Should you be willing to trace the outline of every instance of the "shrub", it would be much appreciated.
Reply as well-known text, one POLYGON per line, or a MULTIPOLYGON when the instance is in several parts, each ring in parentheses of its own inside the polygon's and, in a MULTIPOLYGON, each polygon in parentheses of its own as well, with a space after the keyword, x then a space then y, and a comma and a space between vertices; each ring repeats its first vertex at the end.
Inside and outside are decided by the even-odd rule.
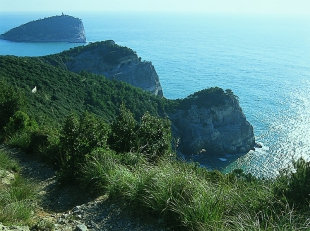
POLYGON ((166 154, 171 152, 171 141, 172 137, 170 127, 171 125, 169 119, 162 119, 152 116, 148 113, 145 113, 142 118, 139 127, 137 131, 137 143, 140 152, 144 154, 149 160, 154 161, 158 160, 158 159, 166 154))
POLYGON ((147 111, 142 117, 140 123, 135 120, 132 113, 122 105, 120 110, 120 114, 116 120, 111 126, 111 132, 109 141, 110 145, 115 151, 124 153, 127 152, 138 152, 144 154, 151 162, 156 160, 165 154, 171 152, 171 141, 172 137, 170 129, 171 124, 169 120, 165 119, 157 118, 151 115, 147 111))
POLYGON ((20 111, 16 111, 12 117, 10 117, 9 121, 5 127, 4 128, 6 135, 9 136, 17 132, 22 132, 26 130, 34 130, 38 128, 38 126, 36 122, 34 120, 30 119, 28 115, 24 112, 20 111))
POLYGON ((132 148, 133 149, 136 148, 135 145, 137 122, 134 118, 133 114, 127 109, 125 107, 123 103, 120 108, 120 112, 118 117, 117 118, 111 125, 111 132, 109 140, 110 145, 115 151, 124 153, 125 152, 130 152, 132 148))
POLYGON ((306 162, 302 157, 297 160, 293 160, 292 164, 292 168, 287 168, 280 171, 280 174, 276 180, 274 187, 274 193, 283 200, 287 200, 291 204, 300 207, 304 207, 304 206, 308 207, 310 198, 310 162, 306 162))
POLYGON ((75 115, 69 115, 66 119, 63 127, 60 133, 60 145, 61 157, 62 179, 67 178, 67 180, 75 178, 79 173, 79 169, 86 160, 86 156, 91 153, 91 151, 97 148, 107 148, 108 126, 100 119, 89 113, 85 113, 79 121, 75 115))
POLYGON ((1 80, 0 83, 0 130, 2 130, 4 126, 8 123, 10 119, 17 111, 22 110, 25 105, 25 98, 21 91, 15 89, 10 85, 8 85, 5 81, 1 80))

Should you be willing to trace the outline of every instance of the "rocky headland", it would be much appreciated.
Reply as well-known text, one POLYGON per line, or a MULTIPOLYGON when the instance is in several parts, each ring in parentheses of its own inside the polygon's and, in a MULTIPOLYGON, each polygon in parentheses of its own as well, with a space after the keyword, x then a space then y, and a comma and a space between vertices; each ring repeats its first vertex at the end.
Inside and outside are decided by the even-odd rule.
POLYGON ((245 153, 254 148, 255 142, 253 128, 251 124, 247 120, 239 104, 237 97, 236 98, 229 89, 224 92, 221 88, 211 88, 196 93, 188 97, 180 108, 170 115, 174 136, 179 141, 179 150, 184 154, 190 155, 201 154, 216 154, 220 155, 227 154, 236 154, 245 153))
POLYGON ((86 46, 77 47, 59 54, 48 56, 45 59, 53 65, 60 66, 65 68, 70 71, 78 73, 82 71, 90 72, 96 74, 103 75, 108 78, 111 79, 125 82, 149 92, 155 95, 163 96, 163 93, 158 74, 157 74, 155 69, 151 62, 147 61, 141 61, 141 59, 132 49, 118 45, 112 40, 108 40, 101 42, 91 43, 86 46))
MULTIPOLYGON (((253 128, 246 118, 239 104, 238 97, 230 90, 223 91, 221 88, 215 87, 197 92, 179 101, 175 111, 167 114, 172 123, 173 132, 175 140, 179 143, 178 148, 181 153, 189 155, 201 153, 204 154, 236 154, 245 153, 254 148, 255 142, 253 128)), ((134 86, 141 88, 158 96, 163 96, 163 93, 159 78, 154 67, 151 62, 144 61, 130 48, 119 46, 112 40, 93 43, 86 46, 77 47, 59 54, 42 57, 52 65, 59 66, 73 72, 79 73, 83 71, 103 75, 107 78, 126 82, 134 86)))
MULTIPOLYGON (((158 76, 153 65, 149 62, 143 61, 132 49, 118 45, 113 41, 109 40, 101 42, 91 43, 85 46, 80 46, 61 53, 42 57, 32 58, 26 62, 22 62, 13 58, 3 58, 3 61, 8 60, 2 64, 3 68, 3 75, 7 75, 10 80, 15 73, 11 73, 12 68, 20 69, 23 64, 22 74, 16 75, 16 83, 20 84, 20 75, 27 75, 31 78, 37 78, 31 84, 38 87, 38 96, 44 88, 44 94, 41 99, 43 108, 51 107, 52 116, 64 113, 67 109, 62 107, 70 105, 71 110, 87 110, 104 117, 110 122, 114 120, 120 104, 126 102, 130 109, 135 111, 138 120, 147 110, 157 116, 168 117, 171 122, 174 139, 173 143, 177 146, 177 150, 185 155, 208 154, 238 154, 245 153, 254 148, 255 142, 253 128, 246 118, 239 104, 238 97, 229 89, 225 91, 217 87, 206 89, 195 93, 183 99, 174 100, 164 99, 163 93, 158 76), (100 74, 117 82, 122 81, 149 92, 154 95, 139 93, 128 87, 111 82, 105 83, 95 80, 104 78, 100 74), (144 112, 139 111, 136 107, 143 108, 144 112), (11 62, 16 62, 14 67, 11 62), (44 70, 39 70, 44 66, 44 70), (72 77, 64 77, 72 75, 72 77)), ((33 97, 32 93, 29 97, 33 97)))
POLYGON ((77 18, 67 15, 62 14, 61 16, 54 16, 50 17, 29 22, 25 24, 19 26, 8 31, 1 35, 0 34, 0 39, 8 40, 18 42, 59 42, 82 43, 86 43, 86 38, 83 24, 81 19, 77 18))

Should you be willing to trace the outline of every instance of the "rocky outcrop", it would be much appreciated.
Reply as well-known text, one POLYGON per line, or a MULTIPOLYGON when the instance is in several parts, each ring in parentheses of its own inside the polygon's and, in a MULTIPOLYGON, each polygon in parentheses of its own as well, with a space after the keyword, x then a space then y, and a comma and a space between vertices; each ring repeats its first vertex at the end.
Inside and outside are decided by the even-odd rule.
POLYGON ((82 43, 86 43, 86 38, 83 24, 81 19, 66 15, 62 14, 61 16, 55 16, 34 21, 29 22, 18 27, 12 29, 1 35, 0 34, 0 39, 8 40, 18 42, 59 42, 82 43))
POLYGON ((128 48, 117 45, 111 40, 107 41, 101 42, 91 44, 82 48, 78 52, 72 51, 67 53, 70 57, 69 61, 64 63, 68 70, 78 73, 82 71, 85 71, 97 74, 103 75, 108 78, 122 81, 143 89, 159 96, 163 96, 163 93, 159 78, 154 67, 151 62, 143 61, 139 58, 135 52, 128 48))
MULTIPOLYGON (((187 107, 178 110, 170 116, 173 126, 174 137, 179 138, 179 150, 184 154, 230 154, 245 153, 254 148, 255 142, 253 128, 244 115, 237 99, 233 96, 227 93, 222 92, 215 97, 222 97, 222 102, 213 105, 209 103, 218 99, 210 97, 208 99, 204 99, 202 94, 197 94, 195 100, 190 100, 187 107), (198 105, 197 100, 201 100, 198 105)), ((220 92, 223 90, 218 88, 217 90, 220 92)))

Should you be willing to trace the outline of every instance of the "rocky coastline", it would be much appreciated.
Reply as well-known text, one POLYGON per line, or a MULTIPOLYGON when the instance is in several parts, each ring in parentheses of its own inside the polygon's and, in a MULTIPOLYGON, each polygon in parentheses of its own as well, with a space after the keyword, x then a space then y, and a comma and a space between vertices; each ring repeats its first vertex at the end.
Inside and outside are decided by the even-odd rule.
MULTIPOLYGON (((179 141, 178 150, 182 153, 188 155, 194 155, 199 153, 206 154, 236 154, 245 153, 254 148, 255 144, 254 134, 252 125, 248 122, 239 104, 238 99, 230 89, 225 92, 216 86, 213 93, 209 94, 203 89, 200 94, 194 93, 195 96, 190 96, 182 100, 180 104, 188 104, 184 107, 177 108, 175 112, 167 115, 172 123, 174 139, 179 141)), ((67 51, 63 52, 62 64, 67 70, 78 73, 84 71, 102 75, 110 79, 126 82, 160 97, 164 96, 160 81, 155 69, 151 62, 141 60, 136 53, 129 48, 122 47, 118 45, 112 40, 108 40, 87 45, 72 51, 67 51)))

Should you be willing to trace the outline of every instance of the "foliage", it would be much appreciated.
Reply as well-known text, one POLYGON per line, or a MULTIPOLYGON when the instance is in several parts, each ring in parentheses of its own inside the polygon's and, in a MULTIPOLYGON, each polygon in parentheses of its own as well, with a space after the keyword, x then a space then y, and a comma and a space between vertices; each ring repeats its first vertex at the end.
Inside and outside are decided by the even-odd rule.
POLYGON ((4 126, 8 123, 10 119, 17 111, 22 110, 25 105, 25 98, 21 91, 16 89, 11 85, 7 83, 3 80, 1 80, 0 83, 0 131, 2 130, 4 126))
POLYGON ((109 141, 111 148, 118 152, 138 152, 144 154, 151 162, 155 161, 166 154, 171 152, 171 137, 170 121, 167 119, 162 119, 151 116, 147 111, 142 117, 140 123, 135 120, 132 113, 122 105, 120 109, 120 113, 117 119, 112 123, 111 128, 111 133, 109 141))
MULTIPOLYGON (((14 174, 14 180, 8 185, 4 185, 0 183, 0 222, 7 224, 14 224, 14 225, 27 222, 31 217, 33 209, 33 201, 36 197, 36 188, 33 182, 26 180, 19 175, 14 174)), ((1 151, 0 154, 0 169, 12 170, 21 169, 17 162, 10 158, 8 153, 1 151)))
POLYGON ((136 148, 135 146, 136 132, 138 124, 133 115, 128 109, 126 109, 124 104, 122 104, 120 110, 120 112, 117 118, 111 125, 111 132, 110 136, 109 141, 111 148, 118 152, 124 153, 125 152, 130 152, 132 148, 136 148))
POLYGON ((232 180, 232 175, 225 175, 219 172, 214 172, 201 168, 196 163, 187 163, 164 158, 158 161, 156 165, 150 164, 146 161, 139 161, 131 166, 123 163, 131 163, 123 159, 132 158, 128 155, 124 156, 104 149, 95 149, 84 165, 80 180, 88 190, 93 190, 100 194, 106 194, 110 197, 129 201, 134 210, 147 211, 164 219, 168 226, 175 230, 298 230, 307 230, 309 227, 307 215, 295 210, 286 203, 279 202, 278 198, 273 194, 272 183, 259 179, 249 181, 239 176, 245 174, 237 170, 232 174, 236 177, 232 180))
POLYGON ((29 117, 26 113, 21 111, 16 111, 4 128, 6 135, 11 135, 17 132, 21 132, 29 130, 34 130, 38 128, 38 127, 37 123, 33 120, 29 118, 29 117))
POLYGON ((230 89, 224 90, 218 87, 213 87, 206 89, 196 92, 195 93, 190 95, 186 98, 180 101, 179 106, 179 108, 184 109, 188 109, 192 106, 195 105, 199 108, 203 107, 207 108, 211 108, 213 106, 219 106, 223 105, 228 101, 237 101, 238 103, 238 98, 233 93, 230 89))
POLYGON ((119 63, 123 57, 133 56, 137 58, 136 52, 129 48, 124 46, 120 46, 114 43, 116 42, 110 40, 105 41, 90 43, 86 46, 80 46, 72 48, 68 51, 64 51, 58 54, 49 55, 42 58, 44 60, 53 65, 61 67, 66 67, 70 62, 74 62, 74 58, 80 55, 90 52, 94 55, 96 53, 102 60, 104 62, 111 65, 115 65, 119 63))
POLYGON ((108 129, 107 125, 99 118, 97 118, 93 115, 86 112, 79 121, 76 116, 72 114, 67 117, 65 121, 64 125, 60 133, 60 149, 62 160, 62 180, 70 180, 75 177, 79 173, 79 169, 86 160, 86 155, 91 153, 92 150, 96 148, 107 148, 108 129))
MULTIPOLYGON (((135 119, 139 119, 147 111, 154 116, 161 116, 166 112, 174 109, 175 101, 173 101, 158 97, 126 83, 107 79, 103 76, 93 74, 84 72, 80 74, 75 74, 64 69, 55 67, 38 58, 6 56, 0 56, 0 76, 11 85, 15 88, 23 89, 28 105, 26 112, 30 117, 35 119, 39 125, 53 126, 59 128, 68 114, 73 112, 81 116, 86 110, 99 116, 109 123, 115 120, 118 114, 119 107, 123 103, 131 110, 134 115, 135 119), (38 91, 34 94, 30 90, 36 86, 38 91)), ((8 120, 14 113, 9 116, 8 120)))
POLYGON ((7 152, 1 151, 0 152, 0 169, 4 169, 9 171, 18 172, 20 171, 20 167, 17 161, 11 158, 10 157, 7 152))
POLYGON ((287 168, 282 170, 276 181, 274 188, 275 194, 284 200, 287 200, 291 206, 295 206, 308 208, 310 200, 310 162, 305 161, 302 157, 297 160, 292 160, 292 168, 287 168))
MULTIPOLYGON (((26 150, 40 154, 44 159, 60 168, 60 181, 65 182, 78 182, 82 188, 101 194, 106 194, 111 198, 128 201, 137 210, 161 217, 171 229, 198 230, 310 230, 308 208, 310 177, 309 163, 303 160, 293 161, 293 169, 283 170, 277 179, 268 181, 256 178, 250 174, 246 174, 240 169, 226 175, 218 171, 210 171, 195 163, 186 163, 175 159, 171 152, 171 136, 169 120, 157 118, 178 109, 187 109, 194 105, 201 107, 221 106, 228 101, 236 102, 238 99, 229 88, 226 92, 219 88, 204 89, 182 100, 168 100, 157 97, 124 83, 108 80, 101 76, 85 73, 75 74, 58 67, 53 67, 40 58, 21 58, 9 56, 0 56, 0 74, 9 84, 3 86, 14 90, 0 92, 0 105, 9 108, 5 94, 19 102, 20 97, 15 97, 17 88, 23 89, 29 106, 25 113, 19 112, 19 116, 13 116, 21 107, 15 107, 3 126, 12 119, 11 124, 6 126, 16 129, 27 126, 29 117, 38 120, 38 129, 14 133, 9 141, 26 150), (38 90, 34 95, 31 90, 36 85, 38 90), (107 124, 112 121, 111 130, 107 124), (86 108, 91 113, 85 113, 86 108)), ((62 58, 69 58, 52 56, 50 60, 63 64, 62 58)), ((1 203, 9 198, 4 191, 0 197, 1 203)), ((14 211, 7 207, 4 211, 14 211)), ((91 49, 87 47, 78 49, 91 49)), ((74 50, 78 55, 79 50, 74 50)))
POLYGON ((172 137, 171 132, 171 125, 169 119, 162 119, 151 116, 148 112, 143 115, 140 123, 136 133, 137 135, 137 144, 139 148, 139 152, 143 153, 149 160, 154 161, 166 154, 171 153, 171 141, 172 137))

